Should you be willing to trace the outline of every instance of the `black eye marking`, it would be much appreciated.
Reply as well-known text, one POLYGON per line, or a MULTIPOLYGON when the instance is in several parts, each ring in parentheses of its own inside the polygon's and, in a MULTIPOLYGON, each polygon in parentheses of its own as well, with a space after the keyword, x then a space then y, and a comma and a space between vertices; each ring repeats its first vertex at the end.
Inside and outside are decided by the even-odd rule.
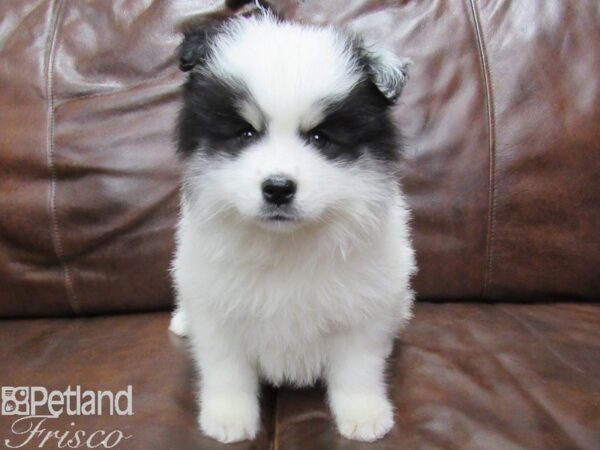
POLYGON ((254 144, 264 137, 266 132, 266 124, 263 113, 257 108, 260 118, 256 128, 244 118, 241 105, 248 103, 255 103, 245 83, 241 80, 233 78, 224 78, 208 73, 192 71, 183 87, 182 97, 183 101, 178 120, 177 128, 178 154, 183 158, 199 152, 209 155, 226 155, 235 157, 248 147, 254 144))
POLYGON ((311 131, 300 133, 306 143, 316 149, 328 159, 349 160, 353 160, 359 157, 359 153, 358 149, 353 142, 347 140, 343 135, 343 130, 337 130, 333 126, 330 131, 327 127, 329 125, 325 122, 317 127, 310 130, 311 131))
POLYGON ((327 159, 351 161, 358 159, 362 154, 368 152, 381 161, 394 161, 397 157, 397 136, 395 127, 388 112, 390 104, 386 99, 369 80, 365 79, 354 87, 344 98, 324 99, 321 106, 324 111, 324 119, 310 130, 300 134, 306 143, 316 149, 327 159))

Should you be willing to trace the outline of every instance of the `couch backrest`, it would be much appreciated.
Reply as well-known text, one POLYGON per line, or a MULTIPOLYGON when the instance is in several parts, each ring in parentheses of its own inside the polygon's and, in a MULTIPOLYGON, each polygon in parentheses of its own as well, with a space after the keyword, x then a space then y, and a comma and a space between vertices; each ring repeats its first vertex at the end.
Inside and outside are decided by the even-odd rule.
MULTIPOLYGON (((394 113, 405 134, 406 149, 403 184, 414 212, 413 230, 420 271, 414 282, 420 299, 463 300, 598 299, 600 292, 600 11, 597 0, 481 1, 469 0, 345 1, 274 1, 284 16, 309 22, 347 24, 413 60, 411 78, 394 113)), ((189 16, 225 8, 219 1, 143 1, 26 0, 0 3, 0 316, 85 314, 169 308, 173 299, 168 272, 178 205, 178 169, 171 138, 182 75, 175 66, 174 51, 180 40, 174 25, 189 16)))

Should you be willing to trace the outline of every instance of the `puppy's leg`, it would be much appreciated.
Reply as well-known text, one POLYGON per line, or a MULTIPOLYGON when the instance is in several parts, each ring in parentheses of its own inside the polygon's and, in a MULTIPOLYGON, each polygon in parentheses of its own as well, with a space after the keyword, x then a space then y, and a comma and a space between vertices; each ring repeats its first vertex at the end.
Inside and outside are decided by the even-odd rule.
POLYGON ((169 327, 169 330, 175 334, 182 337, 187 336, 188 332, 187 319, 186 315, 181 307, 182 306, 177 306, 175 310, 173 311, 169 327))
POLYGON ((330 343, 326 375, 329 402, 339 431, 343 436, 351 439, 371 442, 383 437, 393 426, 393 408, 387 397, 384 379, 385 362, 393 340, 392 336, 374 339, 365 333, 350 333, 334 337, 330 343))
POLYGON ((201 430, 207 435, 223 443, 230 443, 254 438, 259 430, 260 420, 258 394, 258 377, 243 351, 226 333, 220 331, 215 327, 208 326, 198 335, 192 336, 193 340, 192 350, 199 367, 200 377, 200 411, 199 422, 201 430))

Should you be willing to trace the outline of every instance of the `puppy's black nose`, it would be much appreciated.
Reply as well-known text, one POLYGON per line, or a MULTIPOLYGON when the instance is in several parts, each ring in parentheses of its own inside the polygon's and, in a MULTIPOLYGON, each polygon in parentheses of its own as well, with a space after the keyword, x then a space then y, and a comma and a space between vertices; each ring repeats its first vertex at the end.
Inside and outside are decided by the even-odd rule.
POLYGON ((295 195, 297 188, 296 183, 290 179, 284 176, 273 176, 266 179, 261 185, 263 197, 266 202, 272 204, 279 206, 290 203, 295 195))

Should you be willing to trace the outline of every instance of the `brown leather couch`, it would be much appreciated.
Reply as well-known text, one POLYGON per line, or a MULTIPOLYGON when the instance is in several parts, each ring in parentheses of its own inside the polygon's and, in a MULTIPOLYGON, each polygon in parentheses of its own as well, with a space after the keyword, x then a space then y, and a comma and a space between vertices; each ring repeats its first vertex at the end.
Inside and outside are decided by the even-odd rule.
MULTIPOLYGON (((414 284, 419 295, 415 318, 400 339, 390 363, 389 384, 396 411, 396 426, 387 437, 373 445, 348 441, 336 434, 321 390, 263 389, 263 430, 256 441, 224 446, 202 436, 196 425, 193 369, 182 341, 166 332, 173 298, 168 274, 178 202, 178 168, 171 139, 181 75, 173 57, 179 38, 174 25, 193 14, 221 11, 229 15, 243 0, 224 5, 218 0, 8 0, 0 3, 0 317, 0 386, 39 386, 61 390, 79 384, 85 389, 118 391, 132 384, 134 416, 63 416, 45 423, 47 430, 121 430, 130 437, 116 448, 141 450, 234 449, 600 449, 600 100, 600 7, 597 0, 352 0, 272 2, 283 16, 320 23, 349 23, 414 60, 410 81, 394 114, 404 130, 406 147, 403 183, 414 213, 414 236, 420 270, 414 284)), ((11 429, 16 416, 0 415, 0 446, 23 441, 11 429)), ((39 448, 35 440, 20 448, 39 448)), ((58 448, 51 440, 42 448, 58 448)))

